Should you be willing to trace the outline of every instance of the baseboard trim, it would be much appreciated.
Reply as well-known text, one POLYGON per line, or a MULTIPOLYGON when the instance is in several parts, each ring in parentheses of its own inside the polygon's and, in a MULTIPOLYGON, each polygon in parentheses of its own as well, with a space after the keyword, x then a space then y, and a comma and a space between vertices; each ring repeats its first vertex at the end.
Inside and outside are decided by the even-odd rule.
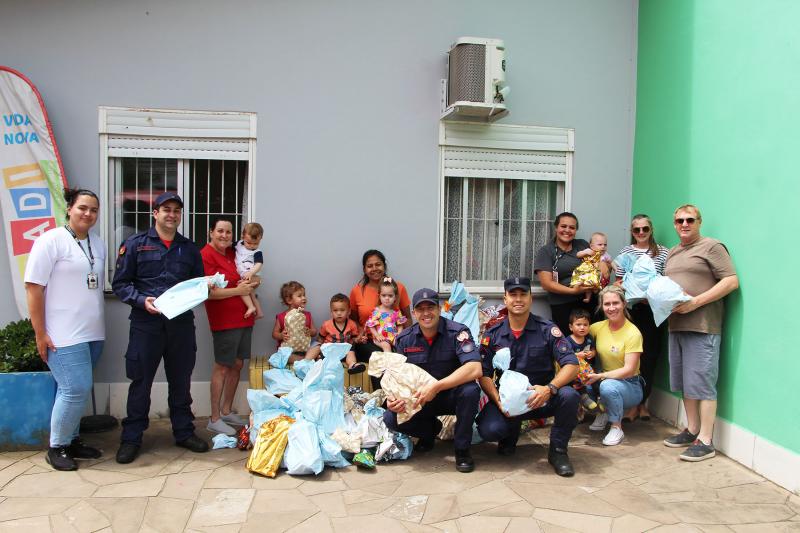
MULTIPOLYGON (((129 383, 94 383, 96 405, 98 414, 110 414, 118 418, 124 418, 126 414, 127 395, 129 383)), ((191 382, 191 394, 193 399, 192 408, 195 416, 210 416, 210 382, 191 382)), ((168 406, 167 401, 168 387, 166 382, 154 382, 152 388, 151 397, 150 418, 157 418, 168 417, 168 406)), ((246 397, 248 381, 240 381, 234 400, 234 410, 243 414, 249 413, 249 408, 246 397)), ((91 402, 87 407, 86 414, 92 414, 91 402)))
MULTIPOLYGON (((714 430, 714 444, 716 449, 727 456, 777 484, 795 493, 800 495, 800 455, 727 420, 717 417, 714 430)), ((649 409, 655 416, 676 427, 685 427, 687 422, 683 404, 679 398, 665 391, 653 389, 649 402, 649 409)))

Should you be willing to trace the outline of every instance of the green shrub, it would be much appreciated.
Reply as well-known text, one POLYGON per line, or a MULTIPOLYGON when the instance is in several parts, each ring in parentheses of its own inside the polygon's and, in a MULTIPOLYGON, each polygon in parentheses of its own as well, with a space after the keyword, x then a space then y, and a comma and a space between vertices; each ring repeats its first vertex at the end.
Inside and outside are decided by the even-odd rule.
POLYGON ((38 353, 35 340, 35 336, 30 319, 25 319, 16 322, 12 322, 0 330, 0 373, 17 372, 31 372, 48 370, 47 366, 41 359, 38 353))

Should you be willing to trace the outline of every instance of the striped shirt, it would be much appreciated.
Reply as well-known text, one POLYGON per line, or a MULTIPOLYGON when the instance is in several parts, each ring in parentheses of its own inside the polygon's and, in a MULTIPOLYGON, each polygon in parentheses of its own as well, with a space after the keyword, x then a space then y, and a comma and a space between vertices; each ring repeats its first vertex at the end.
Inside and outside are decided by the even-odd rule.
MULTIPOLYGON (((669 250, 665 247, 661 245, 658 245, 658 255, 653 260, 658 274, 663 276, 665 264, 669 250)), ((635 255, 637 259, 642 255, 649 253, 649 249, 643 249, 637 248, 632 245, 627 245, 620 251, 619 255, 627 254, 631 254, 635 255)), ((625 273, 623 269, 621 269, 615 262, 615 274, 617 279, 621 279, 625 273)))

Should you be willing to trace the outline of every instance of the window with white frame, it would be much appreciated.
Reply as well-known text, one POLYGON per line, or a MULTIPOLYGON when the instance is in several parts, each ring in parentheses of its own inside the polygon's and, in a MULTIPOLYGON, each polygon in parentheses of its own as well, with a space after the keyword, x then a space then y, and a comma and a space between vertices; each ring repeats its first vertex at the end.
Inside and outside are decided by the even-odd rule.
POLYGON ((201 247, 207 242, 209 220, 214 216, 224 215, 234 219, 234 234, 238 236, 242 224, 253 218, 248 199, 252 197, 254 188, 252 177, 255 159, 256 116, 251 113, 234 113, 132 109, 100 107, 101 165, 101 190, 107 206, 102 222, 104 235, 109 248, 107 271, 107 290, 113 277, 113 259, 118 248, 129 235, 149 229, 153 222, 151 203, 162 191, 177 191, 184 201, 183 219, 179 231, 201 247))
POLYGON ((504 279, 515 276, 528 276, 537 284, 532 268, 534 255, 552 236, 552 223, 556 215, 567 208, 571 181, 574 132, 570 129, 450 122, 442 122, 440 130, 440 154, 442 174, 439 279, 439 289, 446 293, 454 280, 462 281, 469 290, 480 293, 501 293, 504 279))

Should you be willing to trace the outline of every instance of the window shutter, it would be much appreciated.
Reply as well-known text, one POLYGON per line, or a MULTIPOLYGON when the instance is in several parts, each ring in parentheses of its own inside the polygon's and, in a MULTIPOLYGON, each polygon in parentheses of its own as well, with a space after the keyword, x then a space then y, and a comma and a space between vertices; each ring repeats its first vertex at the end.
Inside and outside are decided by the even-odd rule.
POLYGON ((106 140, 107 157, 129 157, 152 158, 242 160, 248 160, 251 143, 256 137, 256 115, 252 113, 136 109, 100 107, 100 135, 106 140))
POLYGON ((442 148, 444 177, 470 177, 556 181, 566 182, 570 157, 574 149, 573 130, 564 128, 553 128, 491 124, 455 123, 444 123, 441 134, 440 144, 442 148))

